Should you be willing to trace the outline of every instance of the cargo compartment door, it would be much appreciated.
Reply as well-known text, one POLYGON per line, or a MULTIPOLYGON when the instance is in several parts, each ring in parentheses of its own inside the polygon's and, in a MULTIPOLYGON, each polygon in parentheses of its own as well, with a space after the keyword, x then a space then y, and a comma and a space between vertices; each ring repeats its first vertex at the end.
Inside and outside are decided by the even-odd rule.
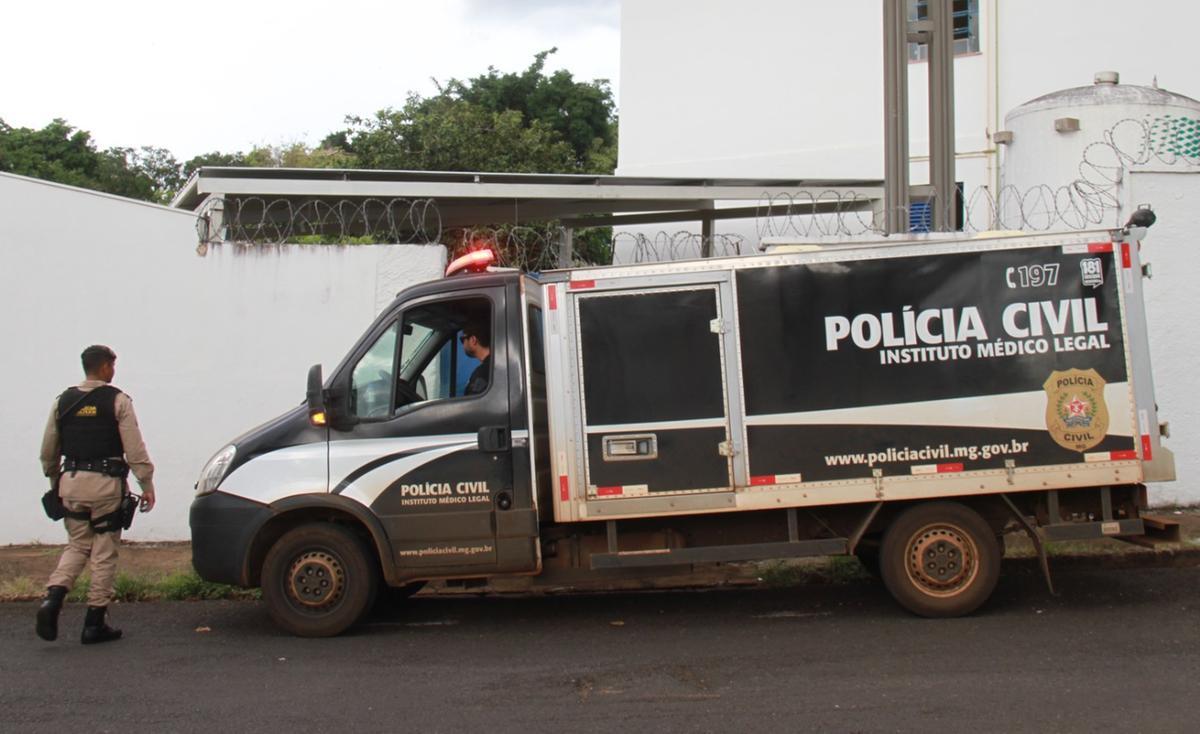
POLYGON ((732 491, 730 427, 725 374, 721 291, 718 283, 694 286, 598 292, 576 296, 576 314, 582 388, 583 445, 587 499, 595 500, 732 491))

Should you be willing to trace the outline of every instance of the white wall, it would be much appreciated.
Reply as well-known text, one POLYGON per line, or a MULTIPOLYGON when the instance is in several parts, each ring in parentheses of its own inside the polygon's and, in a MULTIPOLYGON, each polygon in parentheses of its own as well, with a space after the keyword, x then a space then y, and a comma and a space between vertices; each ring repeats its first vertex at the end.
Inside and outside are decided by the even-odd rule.
POLYGON ((62 528, 44 517, 37 500, 46 487, 37 458, 42 430, 54 396, 82 378, 78 354, 90 343, 106 343, 118 353, 116 385, 129 392, 134 402, 156 471, 159 506, 151 514, 139 515, 127 537, 140 540, 189 538, 187 515, 196 478, 205 460, 232 437, 303 401, 307 367, 321 361, 328 372, 383 306, 404 286, 440 276, 445 261, 444 248, 412 246, 349 246, 213 247, 200 256, 192 214, 0 173, 0 256, 5 264, 5 287, 0 290, 0 344, 6 345, 3 373, 9 392, 0 429, 0 457, 9 469, 6 511, 0 515, 0 543, 63 542, 62 528))
POLYGON ((845 0, 835 4, 758 0, 733 4, 716 0, 655 0, 622 3, 622 18, 620 174, 632 175, 878 177, 882 171, 882 156, 869 153, 882 139, 882 57, 880 47, 881 12, 879 0, 845 0))
POLYGON ((1200 5, 1176 0, 1144 0, 1134 3, 1123 0, 1090 0, 1086 2, 1049 2, 1034 0, 1004 0, 999 3, 998 83, 1001 115, 1038 96, 1063 89, 1091 85, 1095 71, 1110 70, 1120 71, 1121 83, 1150 86, 1156 76, 1160 87, 1200 100, 1200 75, 1196 74, 1194 30, 1200 20, 1200 5))
MULTIPOLYGON (((619 172, 626 175, 664 175, 832 178, 881 178, 883 174, 883 93, 882 16, 880 0, 843 0, 837 3, 798 3, 791 0, 651 0, 622 4, 622 34, 619 172)), ((986 64, 982 55, 960 56, 955 67, 957 99, 956 134, 960 152, 981 150, 986 144, 986 64)), ((911 152, 914 157, 927 155, 927 64, 909 64, 911 152)), ((926 166, 922 162, 913 168, 914 183, 927 181, 926 166)))

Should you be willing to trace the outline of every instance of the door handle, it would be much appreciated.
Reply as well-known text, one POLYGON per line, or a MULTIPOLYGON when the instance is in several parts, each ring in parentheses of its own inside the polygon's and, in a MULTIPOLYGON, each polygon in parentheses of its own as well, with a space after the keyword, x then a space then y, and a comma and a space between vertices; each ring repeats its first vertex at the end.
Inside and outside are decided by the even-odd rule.
POLYGON ((478 446, 481 451, 488 453, 497 453, 509 450, 510 446, 510 433, 507 426, 486 426, 479 429, 478 434, 478 446))
POLYGON ((634 434, 612 435, 602 437, 602 452, 604 461, 621 461, 650 460, 658 458, 657 434, 647 433, 645 434, 634 434))

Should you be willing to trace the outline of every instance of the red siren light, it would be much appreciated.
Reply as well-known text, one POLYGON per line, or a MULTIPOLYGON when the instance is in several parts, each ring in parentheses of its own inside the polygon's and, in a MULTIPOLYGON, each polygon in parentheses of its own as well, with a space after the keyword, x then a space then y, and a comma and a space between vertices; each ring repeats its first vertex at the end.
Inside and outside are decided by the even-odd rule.
POLYGON ((476 273, 486 271, 488 267, 495 263, 495 253, 489 249, 479 249, 460 256, 449 264, 445 272, 446 277, 462 272, 476 273))

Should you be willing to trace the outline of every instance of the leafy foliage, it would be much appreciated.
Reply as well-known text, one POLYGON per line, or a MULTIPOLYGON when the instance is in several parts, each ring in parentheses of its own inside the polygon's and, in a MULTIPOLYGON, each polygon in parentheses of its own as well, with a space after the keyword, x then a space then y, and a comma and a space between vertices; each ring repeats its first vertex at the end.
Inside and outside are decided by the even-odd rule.
POLYGON ((526 126, 521 113, 515 110, 491 111, 471 103, 443 98, 423 100, 413 95, 402 110, 381 110, 373 118, 347 118, 352 126, 346 135, 348 153, 360 168, 414 170, 545 172, 570 170, 575 166, 572 148, 541 122, 526 126))
POLYGON ((88 132, 74 128, 62 119, 56 119, 40 130, 12 127, 0 120, 0 171, 12 173, 149 201, 167 202, 184 181, 178 165, 168 150, 144 146, 136 150, 128 148, 97 149, 88 132))
POLYGON ((370 117, 347 117, 348 128, 327 136, 321 146, 343 150, 354 157, 356 167, 413 170, 544 172, 548 173, 610 173, 616 168, 616 107, 607 81, 576 82, 569 71, 559 70, 548 76, 544 72, 546 59, 555 49, 538 53, 530 67, 520 73, 500 74, 495 68, 466 82, 454 79, 439 87, 439 94, 426 98, 411 93, 402 109, 382 109, 370 117))
POLYGON ((572 147, 577 168, 591 172, 611 172, 613 168, 594 170, 591 165, 616 145, 615 104, 606 79, 578 83, 567 70, 559 70, 548 76, 544 73, 546 58, 558 50, 554 48, 536 54, 534 62, 524 72, 501 74, 492 66, 487 73, 464 82, 452 78, 434 100, 443 99, 459 100, 493 112, 518 111, 527 126, 542 125, 552 130, 572 147))

